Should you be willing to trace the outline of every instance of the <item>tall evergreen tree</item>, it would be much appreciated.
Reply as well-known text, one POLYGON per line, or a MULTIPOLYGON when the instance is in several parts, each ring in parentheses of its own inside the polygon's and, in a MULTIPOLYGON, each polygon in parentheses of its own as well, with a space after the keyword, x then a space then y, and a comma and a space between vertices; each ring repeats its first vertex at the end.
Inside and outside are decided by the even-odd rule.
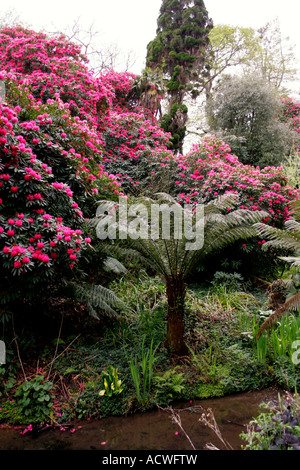
POLYGON ((212 21, 208 18, 208 14, 203 0, 163 0, 157 22, 156 38, 148 44, 147 53, 147 66, 153 69, 160 69, 165 75, 167 80, 168 102, 168 109, 161 122, 163 128, 172 134, 172 146, 175 151, 181 151, 185 134, 188 115, 188 108, 183 102, 185 97, 189 95, 193 98, 197 97, 202 89, 203 79, 209 72, 209 66, 205 52, 209 42, 209 32, 212 27, 212 21))

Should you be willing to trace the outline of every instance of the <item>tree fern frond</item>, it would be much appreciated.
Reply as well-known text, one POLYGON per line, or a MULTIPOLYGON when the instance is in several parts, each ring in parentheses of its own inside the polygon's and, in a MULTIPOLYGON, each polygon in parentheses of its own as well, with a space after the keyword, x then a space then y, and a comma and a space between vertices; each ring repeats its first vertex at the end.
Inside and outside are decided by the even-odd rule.
POLYGON ((280 257, 280 259, 287 262, 291 264, 291 267, 299 267, 300 265, 300 257, 280 257))
POLYGON ((258 331, 256 339, 258 340, 262 333, 273 327, 276 321, 280 320, 284 315, 290 312, 299 310, 300 304, 300 293, 297 293, 282 305, 263 322, 258 331))
POLYGON ((107 257, 104 261, 104 269, 108 271, 111 271, 117 274, 124 273, 128 272, 127 271, 127 270, 122 263, 115 258, 111 257, 107 257))
MULTIPOLYGON (((194 250, 187 250, 187 243, 191 242, 185 230, 184 224, 187 217, 191 217, 190 228, 195 234, 195 239, 198 234, 195 224, 197 219, 189 208, 180 206, 173 197, 165 193, 157 193, 157 202, 166 201, 171 209, 174 203, 180 217, 179 221, 174 214, 167 219, 169 223, 169 238, 163 237, 160 225, 157 239, 151 239, 151 225, 149 218, 154 200, 146 197, 134 198, 133 203, 143 203, 143 211, 139 213, 139 222, 145 223, 147 237, 132 237, 133 234, 138 235, 131 223, 137 216, 128 214, 128 227, 134 231, 128 233, 126 245, 138 252, 143 259, 148 261, 156 271, 166 278, 174 278, 179 275, 185 277, 195 263, 214 251, 219 250, 240 239, 247 239, 257 235, 254 224, 262 220, 267 214, 263 212, 238 209, 230 210, 236 205, 237 197, 233 195, 222 196, 216 201, 212 201, 204 206, 204 218, 198 221, 204 228, 204 241, 203 246, 194 250), (174 231, 176 227, 182 231, 181 238, 176 238, 174 231), (175 222, 180 224, 174 228, 175 222)), ((199 236, 203 235, 202 231, 199 236)))
POLYGON ((171 195, 167 193, 162 192, 158 192, 157 194, 156 192, 156 196, 158 196, 158 200, 159 202, 164 201, 173 204, 178 204, 178 201, 171 195))
POLYGON ((255 224, 259 236, 268 239, 264 245, 264 249, 271 247, 269 246, 281 248, 291 251, 296 252, 300 252, 300 232, 293 230, 294 222, 288 221, 285 224, 286 229, 285 230, 274 227, 264 224, 255 224))
POLYGON ((300 223, 294 219, 292 219, 294 218, 290 219, 285 222, 285 226, 287 230, 294 231, 292 232, 296 234, 296 236, 300 237, 300 223))
POLYGON ((116 311, 124 305, 118 297, 110 290, 100 285, 81 285, 77 283, 73 282, 69 284, 71 284, 73 288, 74 295, 76 299, 82 301, 86 302, 88 310, 91 315, 97 319, 99 319, 99 314, 105 315, 111 317, 119 318, 120 314, 116 311))
POLYGON ((211 201, 207 204, 207 209, 209 210, 213 210, 215 209, 219 211, 220 210, 225 210, 229 207, 231 209, 235 208, 239 200, 239 196, 231 193, 229 194, 224 194, 211 201))

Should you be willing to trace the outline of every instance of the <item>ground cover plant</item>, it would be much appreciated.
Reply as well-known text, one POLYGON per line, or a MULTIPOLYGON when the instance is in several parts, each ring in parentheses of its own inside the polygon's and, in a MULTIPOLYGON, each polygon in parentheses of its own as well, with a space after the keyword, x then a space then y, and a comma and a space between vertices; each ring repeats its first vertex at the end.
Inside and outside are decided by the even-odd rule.
MULTIPOLYGON (((62 36, 49 36, 20 27, 10 27, 0 31, 0 80, 5 86, 5 97, 0 102, 0 277, 1 336, 6 345, 6 363, 0 366, 0 423, 26 426, 26 433, 47 425, 65 429, 73 419, 99 418, 143 411, 172 404, 176 400, 198 399, 263 388, 274 385, 293 391, 299 389, 299 366, 291 344, 300 339, 298 311, 279 319, 274 328, 257 338, 258 330, 272 314, 266 287, 290 272, 281 256, 288 255, 291 247, 285 244, 267 250, 269 230, 282 231, 295 220, 292 203, 298 199, 300 191, 290 184, 283 167, 260 168, 242 164, 224 141, 212 136, 204 137, 186 156, 170 151, 170 134, 164 131, 155 117, 160 103, 160 95, 155 93, 156 105, 148 111, 138 89, 139 79, 131 74, 106 71, 95 77, 79 48, 62 36), (187 203, 193 208, 203 205, 205 218, 204 245, 194 253, 185 251, 186 240, 124 240, 99 240, 95 228, 97 206, 104 200, 116 210, 120 201, 152 203, 158 193, 181 208, 187 203), (263 233, 258 230, 257 221, 270 229, 263 233)), ((292 122, 297 125, 296 113, 292 122)))

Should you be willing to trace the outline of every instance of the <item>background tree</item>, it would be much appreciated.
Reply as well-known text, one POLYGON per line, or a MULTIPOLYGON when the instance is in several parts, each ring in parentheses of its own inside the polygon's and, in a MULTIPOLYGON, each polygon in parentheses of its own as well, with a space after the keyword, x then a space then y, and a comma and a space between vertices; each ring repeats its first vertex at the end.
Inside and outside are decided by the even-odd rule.
POLYGON ((47 34, 56 36, 63 35, 67 40, 79 45, 82 53, 86 56, 89 62, 89 68, 97 75, 106 70, 113 70, 128 71, 133 67, 136 61, 135 55, 133 51, 121 51, 118 45, 114 43, 106 43, 101 37, 101 32, 95 30, 94 24, 92 24, 87 28, 82 25, 79 18, 76 18, 73 23, 68 25, 62 30, 58 30, 47 32, 47 34))
POLYGON ((296 60, 293 50, 293 46, 289 42, 289 37, 283 37, 278 20, 270 22, 258 29, 256 33, 258 46, 254 55, 251 60, 247 63, 245 68, 248 73, 254 72, 263 79, 272 85, 277 89, 284 89, 296 79, 298 70, 295 66, 296 60))
POLYGON ((205 52, 209 41, 208 36, 212 23, 208 16, 203 0, 163 0, 157 23, 158 27, 156 38, 148 44, 146 65, 154 69, 158 68, 162 70, 166 77, 167 96, 168 106, 167 112, 162 121, 162 127, 172 134, 171 144, 175 151, 181 151, 185 133, 185 128, 188 117, 187 108, 184 104, 184 98, 188 94, 194 98, 198 96, 202 81, 202 77, 207 74, 208 65, 205 52))
POLYGON ((227 25, 214 25, 209 34, 209 46, 207 51, 210 56, 211 65, 208 79, 205 83, 205 89, 207 100, 209 97, 214 83, 219 76, 225 72, 228 74, 230 69, 237 67, 244 67, 245 65, 249 65, 257 53, 259 46, 259 40, 254 29, 249 27, 243 27, 227 25))
POLYGON ((241 77, 235 76, 228 76, 223 78, 208 103, 207 108, 208 121, 212 132, 219 132, 223 139, 229 143, 233 152, 237 155, 242 163, 262 166, 279 166, 290 151, 293 142, 298 140, 297 133, 292 131, 289 125, 278 119, 281 108, 281 101, 276 89, 264 80, 254 75, 241 77))
POLYGON ((0 29, 17 25, 21 25, 25 27, 27 26, 28 27, 20 17, 19 13, 12 8, 10 8, 0 12, 0 29))
POLYGON ((217 79, 225 73, 230 74, 239 71, 243 74, 250 74, 254 73, 274 87, 280 89, 287 86, 297 78, 297 70, 295 67, 295 55, 293 51, 293 47, 289 42, 289 37, 283 38, 278 20, 268 23, 262 27, 256 30, 251 27, 243 27, 227 25, 214 25, 209 34, 209 46, 207 50, 211 64, 209 77, 205 85, 207 96, 208 98, 217 79))

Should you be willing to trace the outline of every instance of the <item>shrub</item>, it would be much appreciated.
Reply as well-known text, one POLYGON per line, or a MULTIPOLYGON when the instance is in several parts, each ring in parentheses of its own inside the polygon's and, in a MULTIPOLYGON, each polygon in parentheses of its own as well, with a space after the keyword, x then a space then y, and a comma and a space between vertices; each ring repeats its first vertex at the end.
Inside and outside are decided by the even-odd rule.
POLYGON ((259 416, 252 420, 248 427, 248 433, 242 433, 241 436, 248 444, 243 446, 244 450, 300 450, 299 414, 299 410, 297 411, 296 405, 291 406, 287 403, 283 404, 280 398, 279 406, 275 407, 263 403, 262 407, 266 408, 266 411, 259 414, 259 416))
POLYGON ((41 375, 37 375, 31 379, 25 381, 18 386, 15 396, 17 399, 16 405, 18 409, 20 409, 27 423, 43 423, 49 421, 50 410, 53 404, 53 399, 51 392, 54 384, 41 375))

